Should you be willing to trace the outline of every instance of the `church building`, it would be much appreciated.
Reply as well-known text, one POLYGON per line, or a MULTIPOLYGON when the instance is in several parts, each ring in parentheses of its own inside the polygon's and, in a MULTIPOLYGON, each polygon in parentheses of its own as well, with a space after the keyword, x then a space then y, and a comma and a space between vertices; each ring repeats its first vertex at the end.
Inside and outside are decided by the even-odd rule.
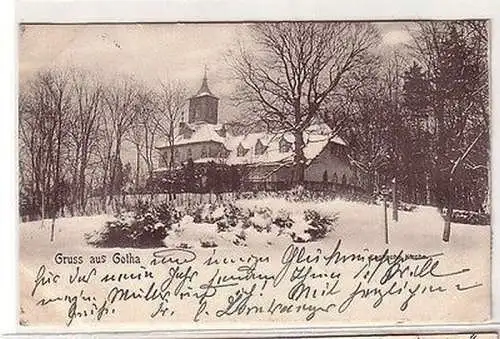
MULTIPOLYGON (((230 129, 224 124, 219 123, 218 118, 219 98, 214 95, 209 88, 206 72, 201 85, 197 93, 189 99, 188 119, 179 123, 175 133, 175 140, 173 145, 165 144, 156 146, 161 154, 161 166, 154 172, 159 173, 179 166, 191 159, 195 163, 205 163, 212 162, 230 165, 245 166, 248 174, 244 181, 252 183, 289 183, 293 175, 294 143, 294 135, 288 132, 258 132, 239 135, 231 133, 230 129), (169 166, 173 149, 173 167, 169 166)), ((305 181, 309 183, 328 183, 348 185, 359 187, 360 183, 356 169, 348 160, 346 144, 340 137, 332 135, 331 131, 325 123, 311 125, 303 134, 305 144, 304 153, 307 160, 305 172, 305 181)))

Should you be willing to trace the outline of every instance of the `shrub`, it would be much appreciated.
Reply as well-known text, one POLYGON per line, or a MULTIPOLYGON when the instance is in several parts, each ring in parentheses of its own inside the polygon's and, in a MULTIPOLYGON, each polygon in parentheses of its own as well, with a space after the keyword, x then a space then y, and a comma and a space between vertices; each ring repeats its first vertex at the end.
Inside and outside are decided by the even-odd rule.
MULTIPOLYGON (((490 225, 491 219, 489 214, 481 213, 473 211, 458 210, 454 210, 452 214, 451 221, 453 223, 465 224, 474 225, 490 225)), ((446 209, 443 209, 442 215, 446 219, 446 209)))
POLYGON ((200 240, 200 244, 202 248, 214 248, 218 246, 216 242, 213 240, 200 240))
POLYGON ((267 207, 256 207, 249 212, 249 218, 245 222, 245 227, 253 227, 256 231, 260 232, 265 231, 269 232, 271 228, 271 224, 273 223, 272 216, 272 210, 267 207))
POLYGON ((411 212, 415 210, 416 208, 416 206, 414 205, 402 202, 401 201, 398 205, 398 210, 404 211, 407 212, 411 212))
POLYGON ((283 210, 279 210, 276 215, 273 219, 273 224, 277 226, 279 228, 279 232, 278 235, 280 235, 287 230, 291 229, 295 221, 291 218, 289 213, 283 210))
POLYGON ((309 227, 304 232, 309 234, 311 238, 310 240, 313 241, 323 238, 332 230, 333 226, 336 222, 338 217, 336 213, 333 217, 321 216, 317 211, 308 209, 304 211, 304 220, 308 223, 309 227))
POLYGON ((233 204, 229 203, 230 204, 225 204, 222 208, 224 213, 220 214, 221 206, 216 211, 216 216, 217 232, 226 232, 237 226, 239 224, 248 224, 249 215, 248 213, 244 213, 242 209, 239 208, 233 204))
POLYGON ((85 235, 86 240, 88 243, 97 247, 123 247, 146 248, 163 247, 163 240, 167 236, 167 232, 170 228, 172 224, 180 221, 180 213, 171 206, 164 204, 157 206, 152 205, 139 201, 133 212, 127 212, 118 214, 113 220, 107 221, 101 230, 85 235))
POLYGON ((237 233, 234 234, 234 238, 232 242, 234 245, 239 246, 246 246, 246 235, 244 231, 242 230, 241 232, 237 233))

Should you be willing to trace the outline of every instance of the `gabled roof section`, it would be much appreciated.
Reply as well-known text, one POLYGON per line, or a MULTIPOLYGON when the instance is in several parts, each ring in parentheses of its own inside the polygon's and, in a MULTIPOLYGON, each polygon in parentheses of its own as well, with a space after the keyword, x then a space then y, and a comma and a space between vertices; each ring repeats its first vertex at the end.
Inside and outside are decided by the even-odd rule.
MULTIPOLYGON (((292 162, 294 157, 294 136, 291 132, 277 133, 260 132, 258 133, 252 133, 242 136, 237 136, 227 139, 225 146, 230 152, 227 162, 229 164, 246 164, 285 163, 292 162), (292 144, 287 152, 280 151, 280 143, 283 139, 292 144), (259 142, 265 147, 265 151, 261 154, 254 151, 259 142), (250 150, 244 155, 238 154, 237 150, 240 145, 250 150)), ((337 142, 328 135, 309 134, 304 131, 304 144, 305 142, 304 153, 305 157, 309 161, 317 157, 329 142, 337 142)))

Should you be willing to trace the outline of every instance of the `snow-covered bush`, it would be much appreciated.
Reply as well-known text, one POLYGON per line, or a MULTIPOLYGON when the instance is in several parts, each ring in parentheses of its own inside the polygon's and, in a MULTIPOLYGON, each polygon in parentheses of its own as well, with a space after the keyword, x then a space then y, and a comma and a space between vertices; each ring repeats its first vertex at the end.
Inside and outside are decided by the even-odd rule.
POLYGON ((308 223, 309 227, 304 231, 311 236, 312 241, 323 238, 332 230, 333 226, 337 220, 337 215, 329 216, 321 216, 318 212, 314 210, 309 209, 304 211, 304 220, 308 223))
POLYGON ((200 244, 202 248, 213 248, 218 246, 216 242, 213 240, 200 240, 200 244))
POLYGON ((216 210, 218 218, 216 222, 217 226, 217 232, 225 232, 229 231, 239 225, 242 225, 247 223, 249 217, 248 213, 245 213, 244 211, 233 204, 229 203, 230 204, 225 204, 222 208, 220 207, 216 210))
POLYGON ((246 237, 247 239, 246 233, 242 230, 238 232, 236 232, 234 233, 234 237, 232 241, 233 244, 237 246, 246 246, 246 237))
POLYGON ((244 224, 244 228, 253 227, 256 231, 260 232, 264 231, 269 232, 271 228, 273 222, 272 215, 272 210, 267 207, 254 207, 249 213, 250 217, 248 219, 244 224))
POLYGON ((121 213, 117 215, 112 219, 107 221, 101 230, 85 235, 86 241, 90 244, 97 247, 120 247, 151 248, 163 246, 163 240, 167 236, 167 232, 171 225, 179 221, 180 217, 180 213, 171 206, 166 204, 161 204, 157 206, 147 203, 139 202, 136 206, 134 211, 121 213))
POLYGON ((327 216, 322 215, 314 210, 308 209, 304 211, 302 218, 295 223, 289 234, 294 242, 307 242, 314 241, 326 237, 327 234, 332 231, 335 224, 338 218, 338 214, 334 214, 327 216))
POLYGON ((398 205, 398 210, 404 211, 406 212, 410 212, 414 211, 417 208, 416 205, 406 203, 402 202, 401 201, 398 205))
POLYGON ((214 247, 225 243, 240 246, 246 246, 252 244, 274 244, 278 242, 297 241, 305 242, 320 239, 326 236, 336 221, 336 217, 325 216, 314 210, 299 211, 298 213, 281 209, 273 210, 266 206, 241 207, 231 203, 224 203, 191 204, 177 207, 167 204, 138 203, 131 212, 123 212, 106 222, 102 229, 91 234, 86 234, 86 239, 89 244, 99 247, 133 247, 142 248, 168 246, 187 248, 196 246, 207 247, 214 247))
MULTIPOLYGON (((458 210, 454 210, 452 214, 451 221, 453 223, 465 224, 474 225, 490 225, 491 222, 489 214, 481 213, 473 211, 458 210)), ((442 216, 443 214, 443 218, 446 218, 446 210, 448 209, 443 209, 442 216)))
POLYGON ((273 219, 273 224, 277 226, 279 230, 279 234, 280 234, 289 229, 291 229, 294 223, 293 219, 291 218, 289 213, 284 210, 281 209, 277 211, 277 212, 273 219))

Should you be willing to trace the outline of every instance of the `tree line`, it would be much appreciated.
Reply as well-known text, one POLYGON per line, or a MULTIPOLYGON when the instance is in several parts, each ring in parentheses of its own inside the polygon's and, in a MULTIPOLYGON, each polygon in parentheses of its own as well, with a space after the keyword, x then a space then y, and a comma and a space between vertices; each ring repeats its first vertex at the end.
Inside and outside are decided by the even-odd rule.
POLYGON ((449 222, 453 208, 490 211, 489 129, 488 21, 470 21, 434 21, 409 23, 406 29, 410 38, 408 42, 391 49, 383 44, 380 30, 374 24, 361 22, 319 23, 307 22, 257 24, 252 27, 252 48, 242 46, 231 53, 230 63, 235 76, 240 82, 236 96, 237 103, 246 108, 252 120, 257 120, 269 130, 287 130, 295 134, 295 182, 302 183, 304 175, 303 131, 313 123, 320 120, 326 122, 335 134, 343 137, 349 145, 351 161, 367 180, 367 190, 377 192, 395 179, 400 197, 407 202, 435 205, 448 214, 443 239, 449 239, 449 222))
POLYGON ((127 189, 136 189, 150 177, 157 163, 155 151, 156 142, 172 140, 174 126, 181 119, 185 103, 185 90, 182 84, 175 82, 165 82, 153 87, 124 76, 105 82, 96 74, 75 68, 52 68, 41 71, 19 86, 19 174, 21 215, 28 215, 32 218, 55 218, 64 206, 69 208, 71 214, 84 214, 90 197, 98 196, 104 208, 115 195, 127 189), (136 156, 135 168, 129 163, 124 163, 122 154, 125 143, 132 145, 136 156))

